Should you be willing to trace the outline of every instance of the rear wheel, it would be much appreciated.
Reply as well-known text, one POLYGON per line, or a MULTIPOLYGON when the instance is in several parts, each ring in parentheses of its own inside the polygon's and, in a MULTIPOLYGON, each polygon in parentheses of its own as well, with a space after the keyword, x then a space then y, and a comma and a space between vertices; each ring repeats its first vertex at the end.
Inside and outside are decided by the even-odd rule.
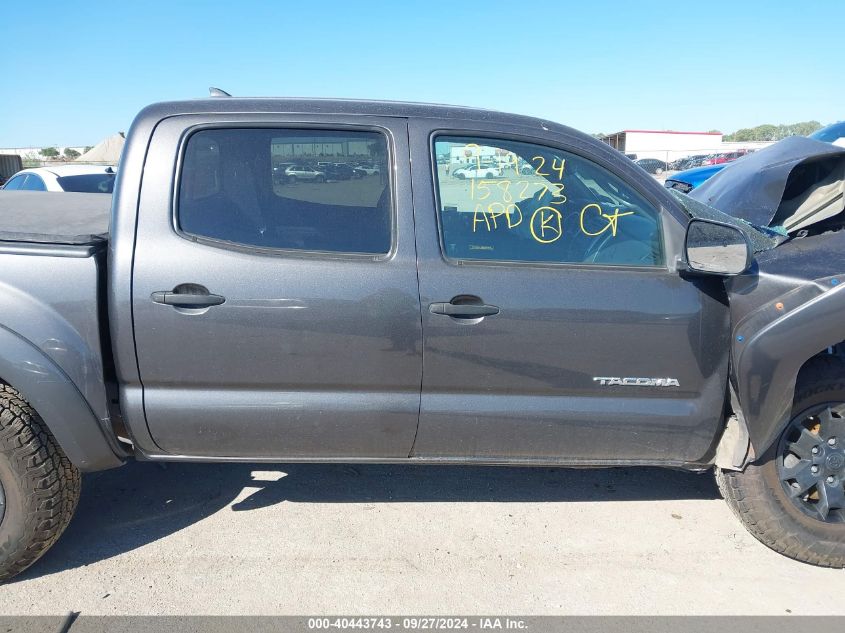
POLYGON ((845 568, 845 364, 836 357, 822 357, 812 361, 802 370, 796 389, 792 419, 777 441, 757 463, 749 465, 743 472, 717 471, 717 482, 727 503, 755 537, 771 548, 794 559, 822 566, 845 568))
POLYGON ((17 391, 0 382, 0 503, 0 582, 6 581, 30 566, 51 547, 68 525, 77 505, 81 482, 79 471, 71 464, 39 416, 17 391))

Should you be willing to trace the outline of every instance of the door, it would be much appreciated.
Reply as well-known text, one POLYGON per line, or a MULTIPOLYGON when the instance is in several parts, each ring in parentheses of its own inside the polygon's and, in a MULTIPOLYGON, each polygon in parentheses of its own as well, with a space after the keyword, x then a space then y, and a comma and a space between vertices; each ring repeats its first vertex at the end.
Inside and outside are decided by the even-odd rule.
POLYGON ((424 364, 420 424, 413 456, 424 457, 541 461, 557 463, 683 463, 698 460, 710 450, 721 416, 727 370, 728 317, 720 279, 685 279, 673 268, 685 228, 636 183, 636 175, 619 176, 605 157, 592 156, 579 138, 572 141, 579 151, 567 150, 567 138, 531 139, 513 129, 508 137, 467 124, 467 130, 436 131, 435 125, 422 121, 410 124, 424 341, 424 364), (433 158, 444 154, 477 163, 492 155, 507 166, 500 177, 458 179, 433 158))
POLYGON ((175 117, 162 122, 155 132, 145 168, 137 232, 132 291, 136 345, 146 419, 151 436, 161 450, 174 454, 223 457, 316 458, 407 458, 417 426, 421 376, 421 330, 408 164, 407 127, 403 119, 348 118, 231 115, 219 122, 203 117, 175 117), (322 159, 351 164, 362 161, 379 165, 379 172, 361 179, 322 182, 272 178, 274 166, 313 164, 322 159))

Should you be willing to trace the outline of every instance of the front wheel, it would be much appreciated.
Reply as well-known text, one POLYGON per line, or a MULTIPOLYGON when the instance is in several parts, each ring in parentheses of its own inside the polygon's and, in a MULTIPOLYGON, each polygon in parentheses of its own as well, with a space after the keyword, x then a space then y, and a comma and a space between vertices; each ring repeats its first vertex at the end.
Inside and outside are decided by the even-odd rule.
POLYGON ((49 549, 67 527, 78 503, 81 482, 80 473, 70 462, 38 415, 19 393, 7 385, 0 384, 0 582, 6 581, 29 567, 49 549))
POLYGON ((779 438, 761 459, 747 467, 743 472, 716 471, 717 482, 724 498, 752 535, 769 547, 791 558, 816 565, 839 568, 845 567, 845 363, 835 357, 827 356, 812 360, 799 375, 791 420, 779 438))

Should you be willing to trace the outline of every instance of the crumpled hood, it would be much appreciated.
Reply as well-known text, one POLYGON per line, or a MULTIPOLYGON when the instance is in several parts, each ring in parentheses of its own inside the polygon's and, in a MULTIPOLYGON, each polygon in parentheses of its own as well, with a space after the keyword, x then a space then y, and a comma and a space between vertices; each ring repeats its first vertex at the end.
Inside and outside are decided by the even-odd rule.
POLYGON ((690 197, 730 215, 759 226, 781 227, 791 233, 836 215, 845 208, 845 148, 804 137, 795 136, 785 139, 736 161, 689 193, 690 197))

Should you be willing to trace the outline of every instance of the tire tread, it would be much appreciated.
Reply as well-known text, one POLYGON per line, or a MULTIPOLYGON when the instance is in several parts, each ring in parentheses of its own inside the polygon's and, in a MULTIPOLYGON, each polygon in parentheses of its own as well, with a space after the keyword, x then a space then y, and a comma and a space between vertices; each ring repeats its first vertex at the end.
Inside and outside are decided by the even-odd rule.
MULTIPOLYGON (((772 493, 762 474, 763 465, 751 464, 743 471, 725 471, 715 468, 715 477, 718 488, 730 508, 753 536, 770 548, 788 557, 818 566, 834 568, 845 568, 845 541, 814 538, 803 530, 790 527, 797 525, 792 521, 785 521, 781 515, 773 510, 772 493)), ((840 358, 830 355, 815 357, 803 367, 798 378, 794 400, 797 409, 801 408, 801 403, 811 397, 826 392, 845 393, 845 363, 840 358)))
POLYGON ((81 476, 78 470, 68 459, 38 415, 16 390, 0 382, 0 455, 7 460, 16 477, 25 505, 24 527, 19 538, 7 537, 0 545, 0 582, 4 582, 28 568, 52 546, 68 525, 76 509, 81 489, 81 476))

